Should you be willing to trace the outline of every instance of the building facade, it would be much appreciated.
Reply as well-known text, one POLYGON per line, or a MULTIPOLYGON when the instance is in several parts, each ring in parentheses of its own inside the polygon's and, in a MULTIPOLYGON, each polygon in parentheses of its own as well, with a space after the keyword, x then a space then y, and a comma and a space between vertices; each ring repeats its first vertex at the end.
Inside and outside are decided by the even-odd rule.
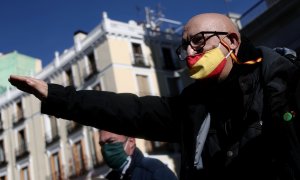
MULTIPOLYGON (((181 41, 181 36, 171 31, 166 31, 150 28, 144 24, 137 24, 134 20, 127 23, 111 20, 104 11, 102 18, 102 22, 89 33, 78 31, 74 34, 74 45, 60 54, 56 51, 54 60, 39 73, 34 76, 49 83, 55 83, 67 86, 72 85, 77 89, 110 91, 119 93, 128 92, 141 96, 148 95, 168 96, 177 94, 190 82, 186 76, 181 76, 185 71, 185 64, 178 61, 176 56, 175 50, 181 41)), ((43 179, 55 180, 62 179, 84 179, 103 175, 107 172, 107 168, 104 164, 98 143, 98 129, 81 125, 67 120, 58 119, 52 116, 45 115, 40 113, 40 102, 33 96, 12 88, 0 97, 0 121, 2 125, 0 131, 0 179, 38 180, 43 179)), ((163 142, 153 142, 137 139, 137 145, 145 154, 160 159, 176 172, 178 168, 179 150, 177 145, 163 142)))
POLYGON ((32 75, 37 73, 41 71, 42 67, 42 65, 41 60, 36 58, 25 55, 15 51, 9 53, 3 54, 0 53, 0 95, 4 93, 5 91, 11 87, 10 83, 7 80, 10 74, 27 75, 32 75))
POLYGON ((299 57, 300 53, 300 34, 298 33, 300 30, 300 0, 292 0, 288 1, 280 0, 266 0, 265 4, 263 3, 249 11, 249 14, 253 13, 262 8, 262 6, 266 6, 266 10, 264 11, 241 29, 241 32, 251 39, 256 45, 262 45, 267 46, 272 48, 279 47, 285 47, 290 48, 296 51, 299 57))

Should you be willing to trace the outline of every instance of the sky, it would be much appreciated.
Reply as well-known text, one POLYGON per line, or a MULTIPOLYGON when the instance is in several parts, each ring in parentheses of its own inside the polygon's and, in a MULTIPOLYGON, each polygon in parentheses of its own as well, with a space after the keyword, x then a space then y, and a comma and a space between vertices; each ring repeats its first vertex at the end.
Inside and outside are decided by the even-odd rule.
POLYGON ((130 20, 135 20, 139 22, 145 20, 145 7, 149 7, 156 12, 161 11, 166 18, 182 22, 184 25, 189 18, 199 13, 211 12, 226 13, 230 12, 242 14, 260 0, 1 0, 0 21, 0 53, 5 54, 15 51, 36 58, 41 59, 43 67, 53 61, 55 51, 61 53, 65 50, 73 46, 73 33, 80 30, 88 33, 102 21, 102 12, 105 11, 110 19, 126 22, 130 20))

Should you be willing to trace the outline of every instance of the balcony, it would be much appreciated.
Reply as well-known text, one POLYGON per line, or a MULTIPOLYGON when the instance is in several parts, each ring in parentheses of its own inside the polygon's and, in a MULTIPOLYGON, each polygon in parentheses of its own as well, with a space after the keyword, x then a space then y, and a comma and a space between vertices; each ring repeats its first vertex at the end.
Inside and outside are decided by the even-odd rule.
POLYGON ((131 65, 139 67, 149 68, 150 66, 146 64, 144 59, 143 54, 135 53, 134 56, 134 63, 131 65))
POLYGON ((23 116, 21 116, 19 117, 13 121, 13 126, 15 127, 21 124, 25 121, 25 117, 23 116))

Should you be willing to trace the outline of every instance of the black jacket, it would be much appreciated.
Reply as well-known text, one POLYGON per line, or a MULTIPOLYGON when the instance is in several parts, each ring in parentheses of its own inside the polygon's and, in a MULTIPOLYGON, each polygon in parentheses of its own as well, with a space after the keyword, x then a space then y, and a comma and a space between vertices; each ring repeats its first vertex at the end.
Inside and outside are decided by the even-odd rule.
POLYGON ((274 127, 274 118, 280 121, 281 114, 288 109, 288 96, 289 85, 292 81, 297 69, 292 63, 278 54, 267 48, 261 48, 263 59, 262 63, 249 66, 235 65, 225 83, 218 84, 207 81, 197 82, 187 87, 178 97, 156 97, 152 96, 138 97, 133 94, 118 94, 111 92, 104 92, 84 90, 77 91, 72 87, 64 87, 53 84, 49 84, 48 98, 42 102, 42 112, 61 118, 73 120, 82 124, 126 135, 150 140, 176 142, 181 145, 181 168, 180 179, 190 180, 199 178, 206 179, 217 179, 221 178, 238 179, 274 179, 279 176, 277 169, 281 169, 282 162, 273 158, 281 149, 276 143, 280 137, 277 132, 278 126, 274 127), (196 137, 202 123, 208 112, 211 114, 211 124, 202 155, 204 163, 204 170, 194 170, 194 162, 196 137))
MULTIPOLYGON (((130 165, 122 179, 125 180, 177 180, 177 178, 173 172, 164 164, 160 161, 156 159, 147 157, 144 157, 144 156, 141 151, 137 148, 136 148, 132 156, 132 160, 130 165)), ((106 177, 106 179, 111 180, 120 180, 121 178, 121 172, 114 170, 112 170, 106 177)))

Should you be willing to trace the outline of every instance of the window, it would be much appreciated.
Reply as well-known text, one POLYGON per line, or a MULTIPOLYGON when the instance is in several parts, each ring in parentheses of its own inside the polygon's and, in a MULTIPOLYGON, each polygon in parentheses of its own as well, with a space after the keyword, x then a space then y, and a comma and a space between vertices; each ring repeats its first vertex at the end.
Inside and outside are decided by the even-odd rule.
POLYGON ((22 105, 22 102, 20 101, 16 103, 16 112, 17 118, 16 116, 16 121, 20 121, 20 120, 24 119, 24 113, 22 105))
POLYGON ((169 91, 169 95, 172 96, 178 95, 180 93, 179 84, 179 78, 176 77, 172 78, 168 77, 170 78, 167 78, 167 80, 169 91))
POLYGON ((99 131, 93 131, 93 150, 94 150, 92 159, 93 161, 94 167, 96 167, 104 163, 103 158, 101 153, 101 149, 99 143, 99 131))
POLYGON ((141 45, 136 43, 132 43, 133 54, 134 58, 134 65, 139 66, 144 66, 147 64, 145 64, 143 55, 141 45))
POLYGON ((24 167, 26 168, 21 169, 20 174, 20 179, 23 180, 30 180, 29 171, 28 167, 24 167))
POLYGON ((88 68, 87 66, 88 70, 88 74, 93 74, 97 72, 97 70, 95 58, 93 51, 92 54, 91 52, 88 56, 88 60, 87 62, 88 64, 88 68))
POLYGON ((25 133, 25 132, 24 128, 23 130, 20 130, 17 135, 18 141, 18 147, 16 151, 16 155, 18 159, 19 158, 22 157, 28 153, 27 144, 25 133))
POLYGON ((83 150, 82 141, 80 141, 76 143, 73 146, 73 157, 75 169, 75 172, 77 176, 81 175, 86 170, 84 164, 84 154, 83 150))
POLYGON ((0 111, 0 132, 2 132, 3 128, 3 122, 2 113, 0 111))
POLYGON ((47 116, 50 118, 47 118, 45 122, 46 124, 45 123, 46 129, 46 143, 50 143, 54 141, 55 140, 59 139, 59 135, 57 121, 56 117, 52 116, 47 116))
POLYGON ((20 148, 21 147, 25 147, 26 145, 25 146, 26 142, 25 136, 25 132, 26 131, 22 130, 20 132, 19 130, 18 136, 18 140, 20 148))
POLYGON ((148 79, 148 77, 144 75, 136 75, 138 85, 139 91, 139 96, 141 96, 150 95, 151 93, 150 94, 150 89, 148 79))
POLYGON ((74 84, 74 82, 71 67, 69 70, 65 71, 66 79, 65 80, 66 86, 70 86, 74 84))
POLYGON ((6 162, 5 155, 4 144, 2 139, 0 142, 0 164, 2 164, 6 162))
POLYGON ((21 100, 18 101, 13 104, 13 109, 14 113, 12 113, 13 125, 14 126, 16 126, 23 123, 25 120, 24 112, 22 102, 21 100))
POLYGON ((51 133, 52 137, 53 138, 58 136, 58 128, 57 121, 56 117, 52 116, 50 116, 51 129, 51 133))
POLYGON ((50 158, 51 168, 52 176, 52 180, 59 180, 63 179, 62 177, 61 166, 59 153, 55 153, 53 154, 52 154, 50 158))
POLYGON ((163 59, 165 63, 165 67, 164 67, 165 69, 174 70, 175 68, 174 61, 172 57, 171 50, 168 48, 162 48, 163 59))
POLYGON ((94 85, 92 89, 94 90, 101 91, 102 89, 102 88, 100 83, 96 84, 95 87, 94 85))

